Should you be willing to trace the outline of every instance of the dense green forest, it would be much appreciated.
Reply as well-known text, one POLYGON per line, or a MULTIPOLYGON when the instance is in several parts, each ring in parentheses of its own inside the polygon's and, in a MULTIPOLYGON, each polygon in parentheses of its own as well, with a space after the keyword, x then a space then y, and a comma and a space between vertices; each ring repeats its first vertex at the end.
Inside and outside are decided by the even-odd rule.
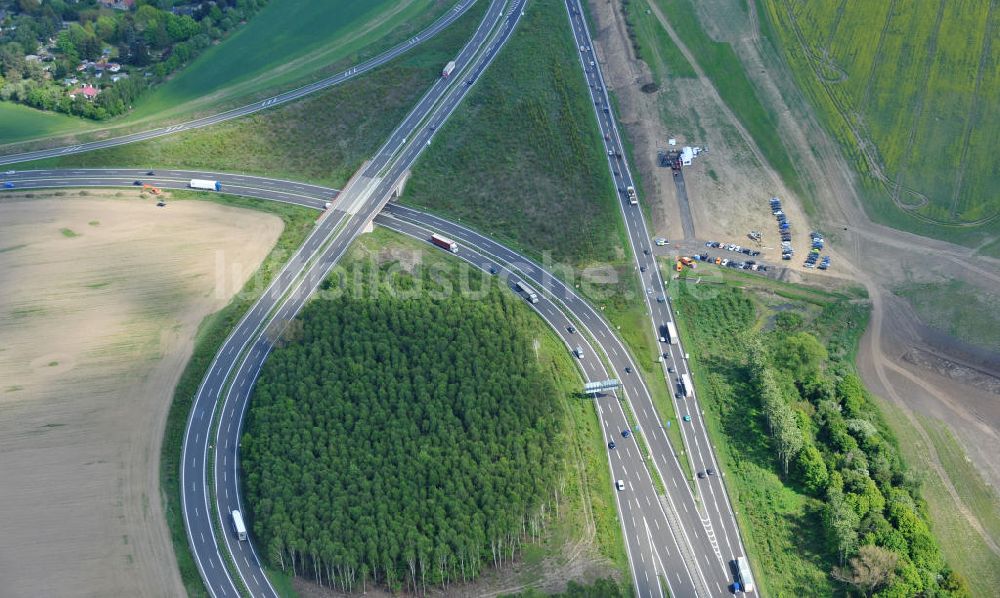
POLYGON ((772 593, 790 595, 844 593, 879 597, 969 596, 966 582, 948 567, 931 532, 917 474, 903 464, 895 440, 853 367, 854 349, 867 318, 867 306, 847 296, 828 296, 808 301, 782 301, 769 293, 757 297, 746 291, 725 287, 717 298, 695 298, 683 285, 678 292, 679 319, 699 352, 700 367, 694 369, 703 400, 718 415, 732 468, 737 506, 750 522, 749 547, 772 593), (768 308, 760 297, 780 303, 768 308), (769 317, 758 323, 758 310, 769 317))
MULTIPOLYGON (((522 543, 538 537, 544 529, 547 507, 564 472, 564 410, 554 396, 554 384, 539 369, 529 332, 529 313, 512 296, 488 281, 479 297, 379 290, 363 296, 321 297, 303 311, 293 333, 266 363, 253 398, 242 443, 242 457, 253 532, 273 565, 346 590, 363 589, 372 583, 414 591, 473 579, 487 566, 502 566, 513 558, 522 543)), ((412 289, 423 281, 398 272, 393 277, 412 289)))

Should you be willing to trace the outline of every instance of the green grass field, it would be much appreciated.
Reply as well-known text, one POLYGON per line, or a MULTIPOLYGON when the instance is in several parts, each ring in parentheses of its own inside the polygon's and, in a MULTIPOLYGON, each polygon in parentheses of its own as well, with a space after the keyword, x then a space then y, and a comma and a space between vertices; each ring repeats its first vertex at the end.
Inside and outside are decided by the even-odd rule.
POLYGON ((10 102, 0 102, 0 145, 17 142, 33 138, 79 132, 96 126, 96 124, 77 118, 52 112, 46 112, 10 102))
POLYGON ((190 168, 249 173, 340 186, 380 146, 417 100, 439 75, 441 66, 463 45, 481 18, 487 4, 482 1, 448 29, 415 50, 362 77, 287 105, 211 127, 135 144, 19 165, 22 169, 46 167, 87 167, 190 168))
MULTIPOLYGON (((99 136, 107 136, 111 126, 115 135, 148 129, 162 122, 175 122, 237 106, 320 78, 362 61, 411 36, 431 23, 455 3, 450 0, 302 0, 274 0, 248 23, 217 45, 209 49, 168 80, 140 98, 132 112, 117 120, 100 123, 0 103, 0 144, 26 141, 61 135, 76 135, 70 142, 77 143, 97 138, 97 134, 89 132, 99 128, 106 131, 99 136)), ((36 143, 20 149, 34 149, 36 143)))
POLYGON ((438 14, 447 3, 443 0, 405 0, 394 2, 387 0, 273 0, 244 27, 222 43, 208 50, 169 81, 142 98, 128 118, 133 121, 202 111, 228 101, 251 96, 259 92, 289 85, 315 73, 322 71, 379 40, 398 27, 404 27, 409 34, 417 32, 406 24, 425 13, 438 14))
POLYGON ((996 41, 1000 11, 991 11, 991 2, 799 2, 791 0, 756 0, 771 27, 765 29, 787 59, 799 85, 826 126, 865 176, 867 207, 875 220, 906 230, 973 245, 987 233, 998 231, 1000 174, 991 148, 1000 130, 1000 44, 996 41))
POLYGON ((624 237, 611 181, 602 156, 600 136, 576 55, 564 6, 557 0, 539 0, 528 5, 524 19, 507 46, 473 88, 465 102, 436 135, 432 145, 415 166, 402 201, 452 216, 496 236, 536 257, 548 252, 557 261, 576 265, 618 259, 623 255, 624 237))
POLYGON ((909 283, 895 289, 895 294, 906 298, 914 308, 921 321, 953 337, 993 351, 1000 351, 1000 321, 988 315, 1000 313, 1000 298, 985 292, 974 285, 955 279, 944 283, 909 283))

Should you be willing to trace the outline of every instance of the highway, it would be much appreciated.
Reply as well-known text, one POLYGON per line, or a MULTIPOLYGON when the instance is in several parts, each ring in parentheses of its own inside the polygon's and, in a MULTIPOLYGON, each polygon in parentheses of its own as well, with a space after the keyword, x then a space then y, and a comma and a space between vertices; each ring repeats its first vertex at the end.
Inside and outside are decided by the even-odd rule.
MULTIPOLYGON (((581 66, 588 83, 594 110, 604 141, 609 169, 618 190, 619 206, 626 226, 637 272, 640 276, 654 337, 660 338, 660 327, 674 321, 670 299, 652 249, 652 243, 640 205, 631 204, 624 190, 637 186, 632 176, 599 62, 593 49, 592 38, 579 0, 566 0, 567 13, 571 22, 581 66)), ((697 394, 692 384, 687 394, 676 392, 671 399, 678 417, 688 416, 691 420, 677 422, 681 429, 687 457, 694 472, 706 473, 704 478, 696 477, 691 481, 696 485, 698 500, 698 518, 708 539, 712 555, 696 542, 693 548, 707 577, 703 590, 720 596, 728 590, 716 581, 721 576, 727 587, 733 580, 733 572, 729 565, 731 561, 746 554, 739 530, 697 399, 697 394), (721 568, 721 575, 714 574, 721 568)), ((662 343, 663 374, 670 389, 677 389, 682 374, 693 380, 682 343, 662 343)), ((655 460, 662 469, 679 468, 671 446, 665 433, 648 435, 655 460)))
POLYGON ((301 98, 316 92, 339 84, 376 69, 443 31, 466 12, 477 0, 460 0, 455 6, 428 27, 409 39, 366 61, 326 78, 280 94, 220 113, 150 130, 79 144, 0 156, 0 166, 39 159, 69 155, 128 144, 213 125, 275 107, 301 98))
MULTIPOLYGON (((182 474, 184 513, 191 547, 207 587, 213 596, 238 595, 237 585, 245 585, 254 596, 275 596, 251 542, 238 542, 229 529, 231 511, 240 508, 238 441, 249 396, 274 337, 292 319, 361 231, 378 214, 405 173, 513 32, 525 1, 516 0, 505 14, 503 1, 495 0, 468 45, 455 60, 459 65, 451 80, 438 80, 386 142, 341 192, 315 185, 238 175, 158 169, 153 176, 133 169, 26 171, 3 177, 18 189, 67 186, 120 186, 142 181, 164 188, 183 188, 191 178, 221 180, 225 192, 319 208, 333 199, 333 208, 327 211, 302 246, 225 341, 196 395, 185 438, 182 474), (231 556, 241 581, 233 580, 222 559, 231 556), (216 544, 217 537, 225 538, 227 551, 216 544), (224 528, 218 536, 213 531, 213 523, 224 528), (210 473, 216 496, 207 485, 210 473)), ((608 454, 614 479, 623 479, 628 489, 617 494, 619 514, 637 595, 664 596, 726 595, 733 577, 728 562, 744 552, 725 488, 719 475, 691 480, 683 473, 641 375, 627 373, 641 371, 611 325, 562 281, 524 257, 482 235, 436 217, 394 205, 375 222, 425 240, 434 229, 461 242, 460 256, 481 266, 490 260, 510 282, 523 279, 544 293, 536 308, 570 346, 587 346, 580 365, 588 381, 616 377, 622 380, 622 394, 600 397, 596 403, 606 439, 614 439, 619 446, 608 454), (653 456, 648 464, 632 438, 624 439, 620 432, 629 427, 623 405, 628 407, 653 456), (602 361, 582 333, 597 343, 607 362, 602 361), (653 474, 666 486, 665 496, 656 492, 653 474), (571 322, 580 332, 568 332, 571 322)), ((576 0, 566 4, 577 39, 616 186, 633 185, 604 86, 576 0)), ((660 323, 673 321, 669 301, 655 303, 655 296, 666 296, 642 215, 622 194, 620 201, 637 267, 645 266, 649 274, 647 304, 655 334, 660 323)), ((691 422, 671 422, 682 427, 688 457, 696 471, 719 470, 692 390, 692 398, 674 400, 677 414, 690 414, 691 422)), ((664 375, 672 386, 676 375, 689 373, 681 344, 664 344, 664 375)))
POLYGON ((354 240, 384 205, 400 180, 428 144, 437 128, 446 120, 472 87, 464 82, 465 74, 479 71, 491 63, 520 20, 524 0, 514 0, 511 10, 505 14, 506 2, 495 0, 468 44, 455 59, 458 67, 450 80, 438 79, 370 162, 362 168, 339 195, 336 209, 328 210, 298 251, 221 347, 196 395, 185 438, 182 471, 182 496, 189 540, 207 587, 214 596, 235 595, 238 584, 246 587, 253 596, 275 596, 251 541, 239 542, 229 530, 231 510, 241 510, 238 445, 242 422, 251 389, 271 348, 271 341, 298 312, 354 240), (240 581, 232 579, 219 554, 232 555, 240 581), (225 550, 217 545, 212 522, 222 525, 225 550), (213 438, 213 413, 219 422, 213 438), (210 479, 215 490, 214 499, 206 482, 210 479))

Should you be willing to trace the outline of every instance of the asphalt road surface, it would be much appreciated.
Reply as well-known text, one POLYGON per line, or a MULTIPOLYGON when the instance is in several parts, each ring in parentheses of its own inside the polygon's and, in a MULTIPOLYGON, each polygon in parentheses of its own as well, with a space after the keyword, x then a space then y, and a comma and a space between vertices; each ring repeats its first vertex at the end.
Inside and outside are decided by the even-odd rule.
MULTIPOLYGON (((694 537, 691 548, 706 576, 699 593, 725 595, 734 578, 731 562, 745 553, 737 524, 706 429, 702 411, 698 404, 695 390, 692 384, 686 393, 678 392, 672 398, 676 413, 681 417, 680 426, 687 457, 694 472, 706 473, 704 478, 694 477, 693 481, 699 498, 695 513, 684 513, 689 531, 700 523, 708 542, 700 542, 694 537)), ((654 337, 661 338, 661 327, 674 320, 670 303, 660 271, 652 251, 652 245, 640 205, 631 205, 624 190, 635 185, 627 160, 601 69, 593 50, 593 43, 579 0, 566 0, 566 5, 599 126, 604 139, 609 169, 619 193, 619 202, 642 287, 647 290, 645 297, 654 337)), ((679 343, 663 343, 661 365, 669 388, 677 390, 682 375, 691 376, 683 346, 679 343)), ((665 434, 648 435, 655 462, 664 470, 681 469, 665 434)))
MULTIPOLYGON (((384 205, 399 180, 511 34, 524 4, 519 0, 503 19, 501 2, 494 2, 469 45, 458 57, 454 85, 439 79, 343 193, 320 186, 248 176, 162 169, 151 175, 137 169, 23 171, 3 177, 17 188, 130 185, 137 180, 164 188, 184 188, 192 177, 221 181, 225 192, 319 208, 336 197, 333 208, 321 218, 315 230, 225 342, 198 392, 185 440, 182 473, 184 507, 191 546, 209 591, 216 596, 236 595, 236 587, 223 562, 213 529, 212 508, 243 583, 256 595, 274 596, 251 542, 238 542, 231 532, 231 510, 240 510, 238 438, 249 395, 274 336, 297 312, 361 230, 384 205), (214 446, 216 498, 213 505, 206 487, 210 450, 214 446), (213 413, 227 385, 216 441, 210 438, 213 413), (498 21, 503 21, 497 37, 490 35, 498 21)), ((492 261, 511 283, 519 279, 545 291, 535 308, 561 335, 568 346, 587 346, 580 364, 588 381, 621 378, 623 393, 598 398, 597 405, 606 439, 614 439, 619 446, 608 454, 613 475, 627 485, 617 496, 636 592, 642 596, 663 596, 663 584, 672 596, 725 595, 733 574, 727 562, 744 552, 724 487, 718 476, 687 480, 668 440, 644 383, 632 358, 607 321, 563 283, 522 256, 458 225, 395 205, 390 214, 377 221, 412 235, 426 235, 426 230, 437 230, 463 243, 458 256, 492 261), (667 489, 664 497, 657 494, 651 473, 633 440, 636 432, 643 435, 653 454, 652 469, 667 489), (591 345, 568 330, 570 319, 598 343, 612 368, 608 373, 591 345), (628 426, 619 398, 629 405, 637 421, 629 440, 620 435, 628 426), (690 487, 695 483, 699 500, 690 487)), ((616 184, 633 185, 610 110, 597 62, 591 62, 589 35, 574 1, 567 5, 581 49, 581 57, 591 88, 616 184)), ((693 466, 698 471, 717 469, 692 388, 691 398, 675 399, 678 414, 690 414, 691 422, 679 422, 693 466)), ((648 251, 650 243, 640 211, 623 196, 621 204, 638 264, 648 266, 650 288, 665 296, 659 270, 648 251)), ((676 374, 689 373, 680 344, 665 344, 664 368, 677 366, 676 374)), ((646 298, 654 323, 673 321, 668 301, 658 303, 651 294, 646 298)))
POLYGON ((460 0, 454 7, 427 28, 408 40, 370 59, 337 74, 304 86, 235 109, 185 122, 150 130, 97 141, 35 151, 0 156, 0 166, 45 158, 62 156, 118 146, 208 126, 271 108, 295 100, 324 89, 334 86, 368 72, 392 60, 441 32, 461 16, 474 4, 475 0, 460 0))
POLYGON ((194 401, 184 445, 182 472, 184 511, 191 546, 209 591, 216 596, 235 595, 237 584, 245 585, 253 596, 275 596, 251 541, 239 541, 230 530, 232 510, 240 510, 238 446, 242 420, 253 384, 272 346, 271 341, 297 313, 354 240, 388 200, 396 184, 428 144, 436 128, 454 111, 471 87, 464 82, 464 75, 484 69, 494 58, 519 22, 523 0, 516 0, 512 11, 504 14, 505 2, 494 1, 469 43, 456 58, 457 66, 452 80, 438 80, 369 163, 341 192, 335 209, 328 210, 303 245, 221 347, 194 401), (222 524, 226 553, 231 555, 241 581, 234 581, 220 559, 223 553, 212 532, 213 521, 222 524), (215 497, 212 501, 207 483, 210 469, 214 477, 215 497), (219 424, 213 439, 211 424, 217 405, 219 424))

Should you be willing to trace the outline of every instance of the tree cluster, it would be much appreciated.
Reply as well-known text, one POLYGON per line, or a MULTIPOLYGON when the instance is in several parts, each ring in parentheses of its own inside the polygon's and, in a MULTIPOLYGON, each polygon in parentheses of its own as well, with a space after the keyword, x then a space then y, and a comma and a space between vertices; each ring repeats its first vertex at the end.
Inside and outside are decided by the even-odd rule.
POLYGON ((129 110, 132 103, 147 87, 147 79, 158 82, 188 63, 202 51, 259 10, 268 0, 218 0, 214 2, 184 3, 171 0, 138 0, 131 11, 104 9, 97 0, 70 1, 66 0, 0 0, 0 7, 10 11, 10 15, 0 26, 0 99, 19 102, 38 108, 98 119, 119 115, 129 110), (83 62, 110 58, 126 67, 132 76, 113 83, 94 81, 103 89, 93 102, 82 98, 71 101, 60 81, 78 74, 77 67, 83 62), (176 4, 197 6, 187 14, 175 14, 170 10, 176 4), (38 61, 25 59, 40 54, 38 61))
POLYGON ((498 567, 511 560, 522 543, 541 534, 548 504, 562 476, 564 455, 562 444, 564 417, 553 383, 539 370, 522 306, 494 288, 478 301, 456 295, 446 298, 375 296, 315 300, 303 313, 292 339, 268 359, 256 388, 241 445, 252 531, 268 559, 276 566, 348 591, 366 588, 369 583, 413 591, 475 578, 486 566, 498 567))
POLYGON ((968 596, 967 586, 946 564, 930 531, 918 486, 901 461, 893 441, 860 378, 853 371, 850 364, 830 356, 823 342, 811 333, 801 329, 802 319, 791 317, 780 320, 778 328, 766 334, 748 333, 744 340, 749 377, 756 392, 778 462, 784 477, 824 503, 823 510, 824 530, 831 550, 841 565, 833 569, 832 576, 865 596, 900 597, 924 595, 945 596, 968 596))

